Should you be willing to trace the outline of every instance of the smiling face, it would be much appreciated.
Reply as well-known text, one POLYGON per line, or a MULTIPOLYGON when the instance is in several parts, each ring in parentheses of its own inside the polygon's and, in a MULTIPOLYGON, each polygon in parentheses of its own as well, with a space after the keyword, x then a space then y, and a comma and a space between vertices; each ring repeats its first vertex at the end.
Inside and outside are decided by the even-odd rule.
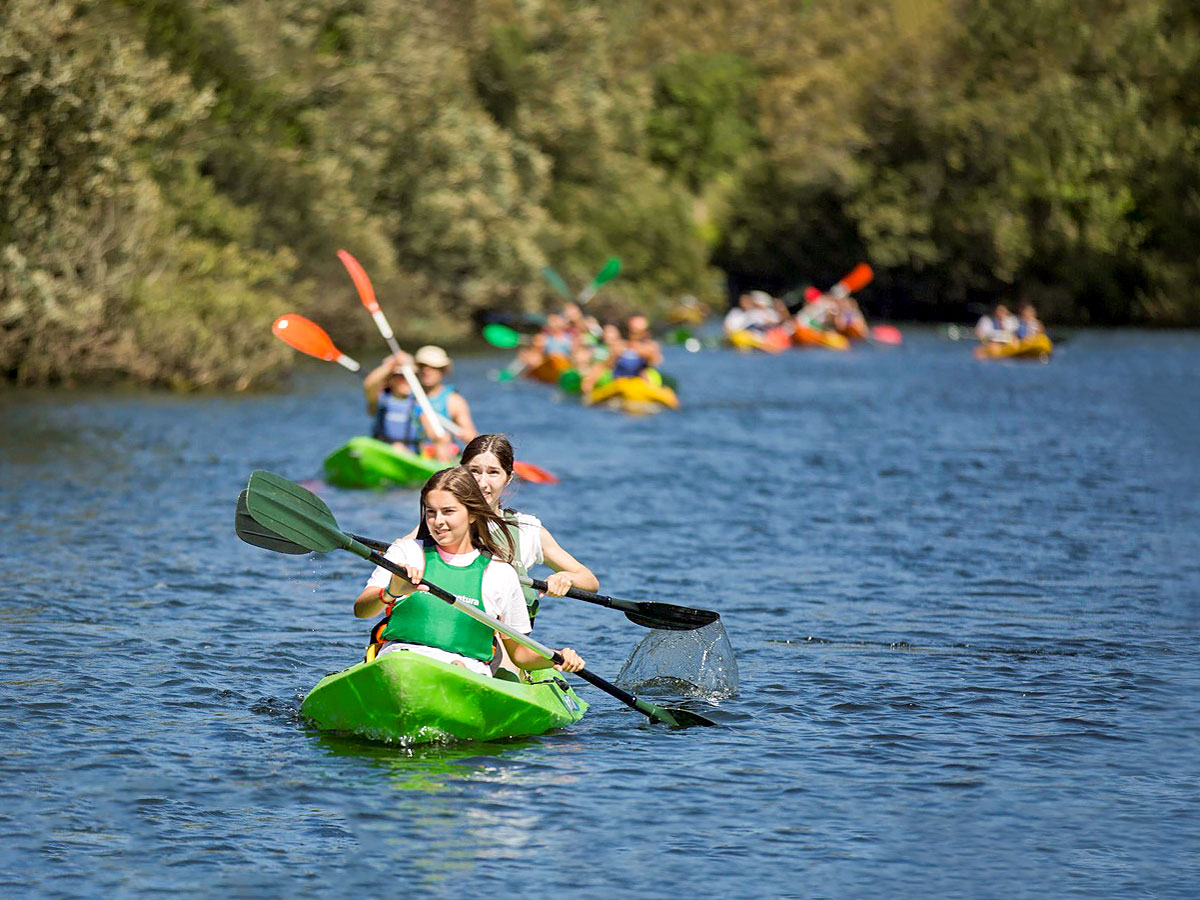
POLYGON ((474 478, 486 500, 493 509, 499 509, 500 501, 503 491, 512 479, 512 474, 505 471, 495 453, 488 450, 473 457, 464 465, 474 478))
POLYGON ((469 545, 470 515, 464 504, 449 491, 437 489, 428 492, 425 498, 425 523, 430 533, 439 546, 450 552, 465 552, 464 544, 469 545))

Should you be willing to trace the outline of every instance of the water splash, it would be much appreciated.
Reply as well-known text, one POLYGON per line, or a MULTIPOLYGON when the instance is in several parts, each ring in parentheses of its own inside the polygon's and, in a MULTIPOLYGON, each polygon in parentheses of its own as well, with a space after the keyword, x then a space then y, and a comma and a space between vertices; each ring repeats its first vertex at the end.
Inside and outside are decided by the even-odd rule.
POLYGON ((739 678, 734 650, 720 620, 702 628, 693 630, 651 630, 635 648, 624 664, 617 678, 618 685, 630 691, 714 699, 736 696, 739 678))

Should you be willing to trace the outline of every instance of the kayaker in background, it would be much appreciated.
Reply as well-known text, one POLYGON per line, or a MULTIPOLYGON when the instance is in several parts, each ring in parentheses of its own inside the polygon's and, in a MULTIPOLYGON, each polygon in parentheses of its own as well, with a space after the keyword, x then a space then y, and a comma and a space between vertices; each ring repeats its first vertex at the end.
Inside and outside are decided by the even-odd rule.
POLYGON ((645 315, 637 314, 629 317, 626 324, 624 348, 612 361, 612 374, 614 379, 632 377, 645 377, 646 369, 656 370, 661 364, 663 358, 660 346, 650 333, 648 320, 645 315))
POLYGON ((368 412, 375 419, 371 436, 377 440, 409 447, 413 436, 413 424, 411 392, 409 386, 402 373, 404 366, 412 367, 412 355, 402 352, 388 356, 364 378, 363 386, 368 412))
MULTIPOLYGON (((516 549, 513 564, 519 575, 524 575, 536 565, 543 564, 555 571, 546 580, 548 595, 563 597, 572 587, 594 592, 599 590, 599 581, 592 572, 559 545, 547 528, 534 516, 501 507, 502 496, 514 477, 514 453, 510 441, 502 434, 484 434, 476 437, 463 450, 461 464, 471 473, 493 512, 503 520, 516 549)), ((524 593, 531 621, 537 612, 539 601, 538 593, 532 587, 524 587, 524 593)))
POLYGON ((834 326, 837 310, 835 302, 817 288, 810 286, 804 292, 805 303, 795 316, 795 323, 801 327, 821 331, 831 330, 834 326))
MULTIPOLYGON (((414 538, 403 538, 393 543, 384 556, 407 570, 405 579, 378 566, 355 602, 354 611, 357 618, 372 618, 384 612, 388 617, 379 637, 382 644, 375 656, 410 650, 484 675, 492 675, 490 664, 494 654, 492 629, 429 594, 424 579, 477 605, 480 609, 524 635, 532 631, 525 598, 515 569, 510 563, 513 550, 505 522, 492 510, 471 473, 460 465, 434 474, 421 490, 421 518, 414 538)), ((551 667, 553 663, 508 637, 500 637, 509 658, 521 669, 532 670, 551 667)), ((586 664, 572 648, 560 649, 564 662, 553 668, 574 673, 586 664)))
POLYGON ((977 338, 982 342, 1011 343, 1020 323, 1004 304, 997 304, 992 314, 983 316, 978 320, 975 330, 977 338))
POLYGON ((624 352, 626 345, 618 325, 608 323, 602 327, 600 344, 592 350, 590 366, 578 368, 582 374, 581 389, 584 394, 589 393, 602 378, 611 378, 611 363, 624 352))
POLYGON ((550 313, 543 328, 532 340, 530 346, 525 348, 518 353, 518 358, 526 370, 535 370, 551 357, 559 357, 565 360, 570 360, 577 341, 577 333, 569 327, 567 320, 564 316, 554 313, 550 313))
POLYGON ((1035 308, 1031 303, 1024 303, 1020 309, 1017 327, 1015 332, 1017 340, 1026 340, 1038 334, 1044 333, 1044 326, 1037 316, 1035 308))

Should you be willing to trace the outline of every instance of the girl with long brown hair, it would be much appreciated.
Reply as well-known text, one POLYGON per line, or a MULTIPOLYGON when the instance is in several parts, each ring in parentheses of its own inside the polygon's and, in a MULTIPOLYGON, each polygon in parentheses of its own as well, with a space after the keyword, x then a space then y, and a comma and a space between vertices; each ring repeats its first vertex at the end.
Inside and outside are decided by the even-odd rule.
MULTIPOLYGON (((514 546, 503 524, 483 495, 473 475, 461 466, 435 473, 421 491, 421 519, 414 537, 395 541, 385 555, 405 569, 408 579, 378 567, 355 602, 355 616, 369 619, 385 611, 389 617, 380 637, 384 643, 378 654, 410 650, 490 676, 494 634, 490 628, 429 594, 422 581, 427 580, 461 597, 517 631, 528 634, 532 627, 518 575, 511 564, 514 546)), ((549 668, 551 662, 508 637, 500 637, 510 659, 521 669, 549 668)), ((564 671, 579 671, 586 663, 570 648, 562 648, 563 664, 554 667, 564 671)))

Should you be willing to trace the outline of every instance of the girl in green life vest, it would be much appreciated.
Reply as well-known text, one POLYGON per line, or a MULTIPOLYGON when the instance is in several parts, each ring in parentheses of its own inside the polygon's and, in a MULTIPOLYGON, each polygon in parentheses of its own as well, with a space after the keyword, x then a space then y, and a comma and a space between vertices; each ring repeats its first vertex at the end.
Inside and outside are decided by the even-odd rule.
MULTIPOLYGON (((355 602, 355 616, 368 619, 385 612, 390 616, 381 637, 386 642, 378 654, 409 650, 461 666, 489 676, 494 634, 490 628, 429 594, 424 579, 478 605, 483 611, 526 635, 532 628, 517 572, 506 560, 512 558, 511 547, 502 523, 491 509, 471 474, 461 466, 435 473, 421 491, 421 518, 415 537, 395 541, 385 555, 407 571, 407 580, 378 567, 355 602)), ((501 637, 509 657, 520 669, 549 668, 551 662, 509 638, 501 637)), ((579 671, 586 662, 571 648, 563 648, 560 671, 579 671)))

